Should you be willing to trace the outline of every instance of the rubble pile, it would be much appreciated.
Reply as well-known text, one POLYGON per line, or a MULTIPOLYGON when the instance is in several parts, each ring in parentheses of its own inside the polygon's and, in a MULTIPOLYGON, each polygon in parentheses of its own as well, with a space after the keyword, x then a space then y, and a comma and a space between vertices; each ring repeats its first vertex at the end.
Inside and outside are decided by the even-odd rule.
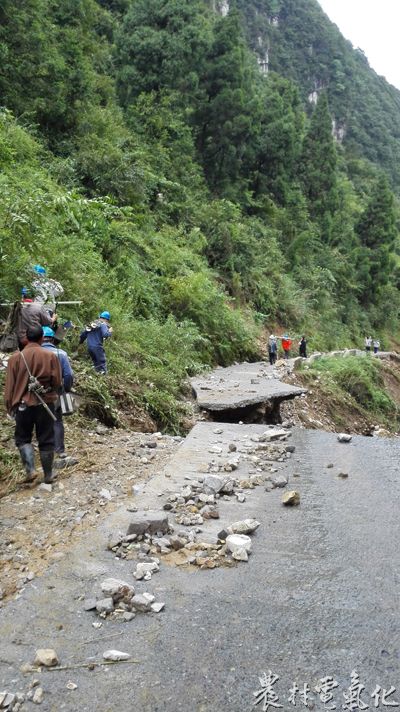
MULTIPOLYGON (((107 578, 101 584, 101 595, 96 597, 88 598, 84 601, 84 611, 94 611, 103 619, 112 617, 117 620, 128 622, 134 619, 137 613, 159 612, 164 608, 165 603, 155 601, 155 596, 149 592, 137 593, 131 584, 121 580, 112 578, 107 578)), ((158 561, 149 562, 149 567, 135 572, 136 578, 139 580, 147 573, 158 571, 158 561)))

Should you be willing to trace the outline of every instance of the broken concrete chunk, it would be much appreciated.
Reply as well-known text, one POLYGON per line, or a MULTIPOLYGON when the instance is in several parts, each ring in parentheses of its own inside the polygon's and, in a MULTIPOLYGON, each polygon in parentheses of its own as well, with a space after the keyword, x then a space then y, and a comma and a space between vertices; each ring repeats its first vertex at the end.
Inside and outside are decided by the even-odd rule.
POLYGON ((35 655, 34 665, 36 666, 53 667, 59 665, 59 660, 56 651, 53 649, 37 649, 35 655))
POLYGON ((292 491, 294 490, 286 492, 283 496, 282 501, 283 505, 288 506, 296 506, 300 504, 300 495, 298 491, 292 491))
POLYGON ((165 603, 163 602, 153 602, 151 605, 151 609, 152 611, 157 613, 161 612, 164 608, 165 607, 165 603))
POLYGON ((217 475, 207 475, 204 480, 204 489, 206 493, 211 494, 215 494, 221 491, 221 490, 224 485, 225 480, 217 475))
POLYGON ((278 429, 274 430, 270 430, 265 432, 262 437, 265 438, 266 441, 271 442, 277 440, 286 439, 288 436, 288 432, 283 429, 278 429))
POLYGON ((138 535, 142 535, 146 533, 153 534, 159 532, 163 534, 168 533, 169 527, 168 517, 166 516, 164 512, 137 512, 131 522, 128 528, 127 535, 135 534, 138 535))
POLYGON ((131 655, 127 653, 116 650, 108 650, 103 653, 103 659, 109 661, 115 661, 113 662, 127 660, 131 658, 131 655))
POLYGON ((247 552, 251 552, 252 543, 250 537, 242 534, 229 534, 226 540, 226 544, 227 550, 234 554, 234 553, 243 549, 247 552))

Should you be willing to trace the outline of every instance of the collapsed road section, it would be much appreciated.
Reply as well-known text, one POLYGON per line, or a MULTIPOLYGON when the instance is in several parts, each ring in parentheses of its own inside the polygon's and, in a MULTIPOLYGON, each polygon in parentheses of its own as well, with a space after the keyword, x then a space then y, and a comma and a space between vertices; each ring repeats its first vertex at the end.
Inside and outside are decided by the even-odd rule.
POLYGON ((199 407, 203 410, 207 411, 212 420, 219 422, 236 422, 240 420, 244 422, 277 424, 281 422, 280 406, 283 401, 292 399, 305 393, 305 389, 292 385, 284 383, 278 379, 276 370, 263 362, 238 364, 227 368, 219 368, 202 377, 192 378, 191 385, 199 407))

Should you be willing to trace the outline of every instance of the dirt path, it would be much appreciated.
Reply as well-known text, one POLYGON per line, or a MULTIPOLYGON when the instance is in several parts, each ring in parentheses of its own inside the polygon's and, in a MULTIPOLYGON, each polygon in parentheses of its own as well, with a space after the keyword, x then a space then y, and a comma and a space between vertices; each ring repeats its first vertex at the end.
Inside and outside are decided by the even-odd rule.
POLYGON ((84 536, 89 529, 95 527, 139 487, 162 468, 182 439, 163 435, 145 434, 109 429, 97 425, 100 435, 96 430, 80 431, 81 444, 73 446, 72 442, 76 436, 75 430, 68 432, 69 453, 79 459, 79 463, 72 468, 60 470, 58 480, 49 493, 36 486, 32 489, 20 489, 1 499, 0 544, 0 585, 3 600, 23 589, 25 584, 44 572, 50 563, 65 557, 76 541, 84 536))

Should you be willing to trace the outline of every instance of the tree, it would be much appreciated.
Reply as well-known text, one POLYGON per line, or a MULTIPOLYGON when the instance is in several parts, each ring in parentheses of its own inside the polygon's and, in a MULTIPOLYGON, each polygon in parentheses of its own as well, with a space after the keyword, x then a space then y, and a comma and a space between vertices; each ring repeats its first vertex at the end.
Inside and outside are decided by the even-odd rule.
POLYGON ((376 303, 380 288, 386 285, 390 282, 393 264, 391 255, 398 235, 393 195, 389 187, 387 178, 383 174, 377 182, 367 205, 356 226, 356 230, 361 244, 358 257, 358 269, 361 286, 361 300, 363 304, 376 303))
MULTIPOLYGON (((301 174, 304 192, 308 200, 311 215, 326 225, 329 220, 328 214, 333 214, 337 204, 337 193, 336 178, 337 156, 332 133, 332 120, 329 110, 327 97, 324 92, 320 97, 311 119, 309 130, 304 138, 301 163, 301 174)), ((325 234, 325 240, 328 241, 329 235, 325 234)))
POLYGON ((197 134, 197 147, 209 186, 215 194, 232 198, 243 192, 245 186, 244 169, 247 154, 258 131, 261 113, 259 100, 257 96, 255 80, 257 76, 255 62, 245 45, 241 27, 240 16, 236 11, 230 11, 227 16, 218 20, 214 30, 214 40, 207 61, 201 84, 205 97, 202 104, 194 116, 197 134))

